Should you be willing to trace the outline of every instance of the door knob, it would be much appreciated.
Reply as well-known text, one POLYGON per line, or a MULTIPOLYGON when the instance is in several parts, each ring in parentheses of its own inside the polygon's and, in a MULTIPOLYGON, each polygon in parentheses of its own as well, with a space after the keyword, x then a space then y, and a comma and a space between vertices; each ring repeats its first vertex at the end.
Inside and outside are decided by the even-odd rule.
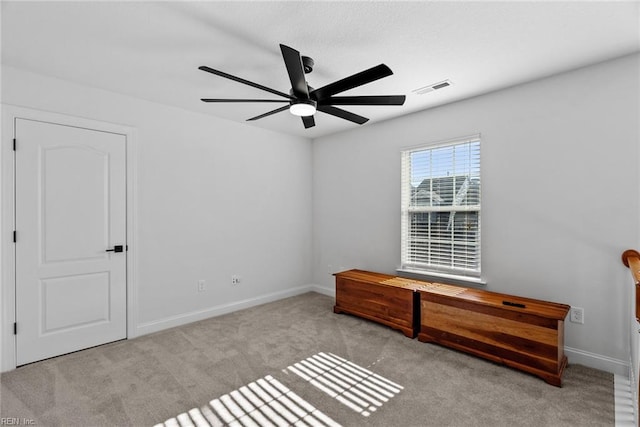
POLYGON ((123 252, 124 248, 123 245, 115 245, 113 249, 107 249, 106 252, 113 252, 117 253, 119 252, 123 252))

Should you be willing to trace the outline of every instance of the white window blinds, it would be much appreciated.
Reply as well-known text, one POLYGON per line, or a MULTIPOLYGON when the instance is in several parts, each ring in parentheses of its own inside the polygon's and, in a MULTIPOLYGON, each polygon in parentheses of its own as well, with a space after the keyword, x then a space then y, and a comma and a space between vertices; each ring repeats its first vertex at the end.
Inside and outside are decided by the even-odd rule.
POLYGON ((480 136, 476 135, 438 144, 402 151, 402 190, 401 194, 402 216, 401 269, 406 270, 449 274, 479 278, 481 270, 480 257, 480 219, 481 207, 480 156, 480 136))

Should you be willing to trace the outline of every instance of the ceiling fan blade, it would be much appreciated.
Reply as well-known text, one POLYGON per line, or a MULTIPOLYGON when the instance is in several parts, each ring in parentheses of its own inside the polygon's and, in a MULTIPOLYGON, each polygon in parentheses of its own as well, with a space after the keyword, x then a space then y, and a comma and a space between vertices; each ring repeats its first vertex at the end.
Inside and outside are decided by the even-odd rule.
POLYGON ((321 101, 333 95, 374 81, 394 74, 393 73, 390 68, 383 64, 379 65, 358 73, 317 89, 310 93, 312 98, 321 101))
POLYGON ((355 96, 333 97, 326 98, 319 102, 320 105, 393 105, 403 105, 406 98, 404 95, 390 95, 386 96, 355 96))
POLYGON ((287 105, 260 115, 247 119, 247 121, 252 121, 260 119, 289 109, 289 106, 287 105))
POLYGON ((302 116, 301 118, 305 128, 306 129, 310 128, 315 126, 315 121, 313 116, 302 116))
POLYGON ((367 122, 369 119, 347 111, 335 107, 323 105, 318 105, 317 110, 355 123, 361 125, 367 122))
POLYGON ((259 89, 290 99, 296 99, 290 95, 284 93, 267 87, 235 76, 229 74, 206 66, 200 66, 199 69, 231 80, 251 86, 255 88, 259 89))
POLYGON ((279 100, 257 99, 220 99, 202 98, 201 101, 211 103, 232 103, 247 102, 270 103, 277 102, 275 103, 290 102, 287 100, 279 100))
POLYGON ((309 97, 308 87, 306 82, 302 60, 299 52, 292 48, 282 44, 280 44, 282 54, 292 87, 292 90, 295 96, 302 99, 308 99, 309 97))

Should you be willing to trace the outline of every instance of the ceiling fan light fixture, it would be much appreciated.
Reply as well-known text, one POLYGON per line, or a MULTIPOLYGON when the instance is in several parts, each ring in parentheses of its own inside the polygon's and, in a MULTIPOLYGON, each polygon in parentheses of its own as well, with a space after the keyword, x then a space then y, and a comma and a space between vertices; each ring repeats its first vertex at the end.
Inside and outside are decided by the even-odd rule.
POLYGON ((317 105, 315 101, 310 99, 306 100, 300 99, 295 99, 297 100, 292 100, 290 106, 289 111, 294 115, 303 117, 306 116, 311 116, 315 114, 316 110, 316 105, 317 105))

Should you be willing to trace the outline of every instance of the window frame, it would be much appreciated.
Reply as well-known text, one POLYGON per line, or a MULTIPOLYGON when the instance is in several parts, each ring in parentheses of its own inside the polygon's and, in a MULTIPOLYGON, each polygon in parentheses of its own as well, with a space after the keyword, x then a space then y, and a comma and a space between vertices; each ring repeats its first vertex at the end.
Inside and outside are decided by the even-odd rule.
MULTIPOLYGON (((401 150, 401 263, 397 271, 415 275, 449 279, 454 281, 469 282, 476 284, 486 284, 482 278, 481 235, 482 201, 481 152, 482 141, 480 133, 466 136, 408 147, 401 150), (442 206, 424 205, 418 206, 415 199, 412 205, 412 188, 418 188, 411 185, 413 166, 411 162, 411 154, 423 152, 432 153, 437 149, 445 149, 450 147, 455 151, 453 147, 477 143, 477 152, 473 156, 463 174, 471 182, 477 179, 477 204, 470 205, 462 204, 457 204, 452 200, 449 205, 442 206), (455 239, 455 229, 451 229, 451 239, 447 241, 451 246, 451 265, 445 265, 441 263, 418 262, 410 260, 419 252, 409 250, 412 241, 416 242, 416 237, 412 233, 410 223, 411 215, 417 213, 433 214, 454 213, 477 212, 477 228, 474 233, 474 239, 471 245, 476 247, 474 261, 477 265, 477 269, 455 267, 456 261, 463 259, 466 254, 460 251, 456 252, 455 245, 469 245, 469 239, 455 239)), ((430 228, 423 243, 429 244, 438 243, 436 238, 432 237, 433 232, 430 228)), ((421 180, 421 184, 429 179, 433 190, 433 180, 442 178, 431 173, 421 180)), ((452 226, 455 227, 453 217, 449 216, 452 226)), ((453 187, 451 191, 452 198, 456 192, 453 187)))

